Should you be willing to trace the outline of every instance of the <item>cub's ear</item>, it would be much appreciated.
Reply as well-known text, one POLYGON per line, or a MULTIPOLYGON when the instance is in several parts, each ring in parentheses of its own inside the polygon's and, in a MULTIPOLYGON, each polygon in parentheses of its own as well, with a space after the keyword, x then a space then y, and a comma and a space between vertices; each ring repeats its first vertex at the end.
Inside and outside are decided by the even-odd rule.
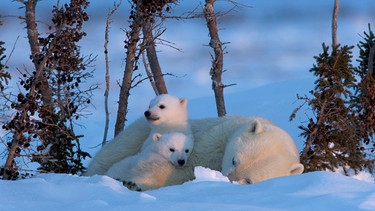
POLYGON ((304 166, 300 163, 295 163, 297 164, 293 164, 291 167, 290 171, 290 175, 302 174, 304 170, 304 166))
POLYGON ((179 99, 180 101, 180 105, 186 107, 188 102, 189 101, 185 98, 181 98, 179 99))
POLYGON ((161 138, 163 136, 159 133, 154 133, 152 137, 154 141, 159 141, 161 138))
POLYGON ((193 134, 188 134, 190 135, 186 135, 186 139, 190 139, 194 141, 194 137, 193 134))
POLYGON ((259 134, 263 132, 263 127, 262 123, 258 120, 257 119, 255 120, 249 124, 248 128, 248 132, 251 133, 259 134))

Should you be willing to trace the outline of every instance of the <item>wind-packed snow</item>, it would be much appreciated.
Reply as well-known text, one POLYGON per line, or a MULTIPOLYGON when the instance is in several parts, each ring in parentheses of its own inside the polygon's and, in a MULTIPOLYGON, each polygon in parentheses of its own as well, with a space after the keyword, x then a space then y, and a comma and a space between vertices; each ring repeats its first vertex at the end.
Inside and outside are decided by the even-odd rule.
MULTIPOLYGON (((105 176, 95 176, 89 177, 61 174, 37 174, 32 178, 14 181, 0 181, 0 210, 140 210, 253 210, 257 211, 274 210, 375 210, 375 191, 374 178, 365 172, 348 177, 339 173, 323 172, 316 172, 293 176, 276 178, 250 185, 231 184, 220 172, 198 167, 195 172, 197 179, 180 185, 166 187, 151 191, 139 192, 130 191, 117 181, 105 176)), ((304 124, 310 112, 306 107, 302 109, 294 121, 289 122, 289 117, 293 110, 300 105, 296 98, 297 93, 303 95, 314 88, 314 79, 308 71, 314 62, 313 56, 321 53, 321 42, 330 43, 330 35, 333 0, 299 1, 292 0, 274 1, 255 1, 242 0, 237 2, 251 6, 232 11, 233 16, 220 19, 221 37, 223 42, 231 42, 226 46, 224 84, 237 83, 225 89, 225 100, 228 114, 234 114, 265 117, 291 134, 300 151, 303 146, 303 138, 299 136, 298 125, 304 124)), ((194 118, 216 117, 216 111, 209 73, 211 64, 208 32, 203 20, 190 20, 180 21, 166 20, 167 31, 162 38, 176 44, 183 52, 161 45, 156 46, 161 50, 158 55, 164 72, 173 72, 178 77, 166 77, 169 92, 180 97, 188 97, 189 117, 194 118)), ((89 9, 90 21, 86 25, 87 34, 82 43, 82 53, 98 55, 95 65, 96 73, 93 82, 101 82, 100 87, 94 94, 92 115, 82 122, 83 128, 76 128, 84 137, 81 141, 82 147, 93 155, 100 149, 96 146, 101 143, 104 120, 103 102, 104 84, 104 64, 103 53, 105 19, 108 11, 113 7, 113 1, 92 1, 89 9)), ((0 40, 5 41, 8 56, 16 40, 16 36, 20 36, 9 64, 10 70, 32 68, 29 59, 29 48, 23 21, 14 17, 24 14, 20 3, 9 1, 0 1, 0 14, 4 15, 4 25, 0 27, 0 40)), ((359 1, 341 1, 339 19, 338 37, 341 44, 354 45, 362 38, 358 35, 367 30, 367 23, 374 25, 374 14, 375 0, 361 0, 359 1)), ((120 11, 114 15, 111 27, 109 56, 111 61, 110 120, 110 133, 112 133, 116 113, 119 88, 117 82, 122 79, 124 52, 123 43, 125 36, 126 20, 128 9, 128 1, 124 1, 120 11)), ((145 82, 131 92, 127 125, 141 116, 153 94, 149 84, 145 82)), ((37 18, 46 21, 50 15, 52 1, 38 1, 37 18)), ((176 12, 186 12, 186 6, 195 7, 191 0, 181 1, 181 7, 174 8, 176 12)), ((228 8, 230 4, 226 1, 217 1, 217 8, 228 8)), ((16 88, 17 76, 11 83, 16 88)), ((358 49, 354 49, 354 55, 358 55, 358 49)))

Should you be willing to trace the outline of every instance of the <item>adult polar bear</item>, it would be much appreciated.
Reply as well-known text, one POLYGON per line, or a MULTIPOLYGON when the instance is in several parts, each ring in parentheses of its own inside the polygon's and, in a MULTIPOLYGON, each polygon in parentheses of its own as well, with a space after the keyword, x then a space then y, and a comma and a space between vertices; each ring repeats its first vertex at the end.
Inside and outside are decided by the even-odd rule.
MULTIPOLYGON (((271 178, 303 173, 303 165, 299 163, 299 155, 296 147, 291 137, 284 131, 270 122, 262 118, 258 117, 228 116, 225 117, 188 120, 194 136, 194 147, 186 166, 183 168, 175 168, 166 179, 166 184, 171 185, 176 184, 181 184, 187 181, 194 179, 194 166, 201 166, 220 171, 232 181, 237 181, 240 183, 256 183, 271 178)), ((103 174, 108 170, 110 166, 126 157, 136 154, 139 150, 151 131, 151 127, 145 118, 140 118, 130 125, 118 136, 99 151, 90 164, 86 175, 103 174)), ((162 187, 164 184, 155 184, 155 187, 162 187)))

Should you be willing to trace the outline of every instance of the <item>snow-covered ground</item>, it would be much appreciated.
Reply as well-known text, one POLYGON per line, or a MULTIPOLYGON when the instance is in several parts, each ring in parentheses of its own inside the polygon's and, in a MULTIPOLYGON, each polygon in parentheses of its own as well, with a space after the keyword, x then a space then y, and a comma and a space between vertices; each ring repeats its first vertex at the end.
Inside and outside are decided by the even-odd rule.
POLYGON ((202 168, 196 168, 197 179, 180 185, 167 187, 156 190, 143 192, 133 192, 124 187, 121 183, 106 176, 81 177, 63 174, 51 174, 39 175, 34 178, 17 181, 0 181, 0 198, 1 205, 0 210, 107 210, 202 210, 252 210, 256 211, 269 210, 294 210, 298 211, 305 210, 375 210, 375 185, 367 182, 361 181, 335 173, 325 172, 316 172, 293 176, 276 178, 251 185, 242 185, 229 183, 220 173, 202 168))

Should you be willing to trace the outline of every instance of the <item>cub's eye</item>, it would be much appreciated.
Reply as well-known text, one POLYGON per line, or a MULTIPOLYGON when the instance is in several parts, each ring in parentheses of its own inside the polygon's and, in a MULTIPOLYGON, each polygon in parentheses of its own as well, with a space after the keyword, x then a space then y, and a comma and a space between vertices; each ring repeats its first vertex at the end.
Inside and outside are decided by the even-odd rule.
POLYGON ((189 153, 189 149, 187 149, 186 148, 185 153, 189 153))
POLYGON ((159 107, 160 109, 164 109, 165 107, 165 105, 160 105, 159 107))
POLYGON ((176 149, 170 148, 169 147, 170 152, 174 152, 175 150, 176 149))
POLYGON ((233 156, 232 160, 232 164, 233 166, 237 166, 238 163, 237 162, 235 158, 233 156))

